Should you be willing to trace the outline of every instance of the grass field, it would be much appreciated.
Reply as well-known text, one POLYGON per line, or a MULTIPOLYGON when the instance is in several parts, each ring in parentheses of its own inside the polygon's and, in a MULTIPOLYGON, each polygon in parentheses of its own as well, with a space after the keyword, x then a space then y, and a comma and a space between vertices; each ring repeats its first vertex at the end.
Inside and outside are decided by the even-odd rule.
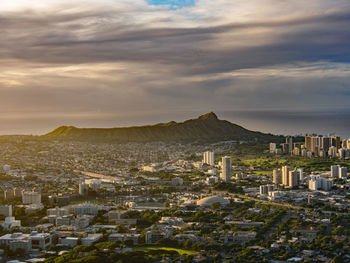
POLYGON ((254 171, 253 173, 257 175, 266 175, 264 176, 268 175, 272 175, 273 173, 273 171, 269 170, 271 171, 254 171))
POLYGON ((135 247, 134 246, 133 251, 142 251, 146 252, 150 250, 160 250, 175 251, 179 253, 181 255, 187 254, 188 255, 194 255, 199 253, 195 251, 193 251, 180 249, 167 247, 163 247, 149 246, 142 246, 140 247, 135 247))

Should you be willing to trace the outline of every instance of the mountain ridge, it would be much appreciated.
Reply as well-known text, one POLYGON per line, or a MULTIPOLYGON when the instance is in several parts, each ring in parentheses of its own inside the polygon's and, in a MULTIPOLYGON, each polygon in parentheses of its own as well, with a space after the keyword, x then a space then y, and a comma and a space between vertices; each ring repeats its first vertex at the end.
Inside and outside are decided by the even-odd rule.
POLYGON ((230 140, 252 140, 273 141, 278 137, 271 134, 266 134, 246 129, 238 125, 225 120, 220 120, 214 112, 210 112, 193 119, 186 120, 182 122, 171 121, 167 123, 160 123, 152 125, 126 127, 108 128, 79 128, 72 126, 61 126, 41 137, 48 139, 63 140, 89 141, 94 142, 98 141, 103 142, 143 142, 162 141, 171 142, 194 141, 203 141, 212 142, 230 140))

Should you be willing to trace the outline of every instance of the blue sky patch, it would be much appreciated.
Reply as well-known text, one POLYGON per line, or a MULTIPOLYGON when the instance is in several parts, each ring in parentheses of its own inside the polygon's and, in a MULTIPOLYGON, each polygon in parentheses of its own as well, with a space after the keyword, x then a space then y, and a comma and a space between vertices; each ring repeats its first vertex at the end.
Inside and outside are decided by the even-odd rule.
POLYGON ((167 5, 171 7, 172 9, 175 8, 179 8, 189 6, 194 6, 195 4, 195 0, 148 0, 148 3, 151 5, 167 5))

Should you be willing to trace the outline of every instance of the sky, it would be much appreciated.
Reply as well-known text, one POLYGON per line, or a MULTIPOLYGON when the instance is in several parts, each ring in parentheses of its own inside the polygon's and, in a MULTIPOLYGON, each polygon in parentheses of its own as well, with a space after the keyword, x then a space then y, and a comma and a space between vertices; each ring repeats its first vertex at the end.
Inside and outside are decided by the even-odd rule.
POLYGON ((80 127, 112 127, 148 124, 172 120, 181 121, 213 110, 221 117, 255 130, 287 134, 317 131, 318 127, 324 132, 336 132, 348 135, 350 87, 350 1, 346 0, 249 0, 68 0, 1 0, 0 9, 0 134, 43 134, 61 125, 74 125, 80 127), (312 126, 310 121, 304 121, 309 117, 321 125, 312 126))

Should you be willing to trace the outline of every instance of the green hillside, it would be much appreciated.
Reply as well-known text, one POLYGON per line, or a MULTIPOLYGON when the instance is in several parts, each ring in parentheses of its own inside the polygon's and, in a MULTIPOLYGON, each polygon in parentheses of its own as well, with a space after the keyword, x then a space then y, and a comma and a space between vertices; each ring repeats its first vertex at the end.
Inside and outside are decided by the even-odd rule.
POLYGON ((279 137, 273 135, 250 131, 240 126, 218 118, 215 113, 211 112, 194 119, 191 119, 180 123, 174 122, 164 123, 147 126, 116 128, 78 128, 71 126, 62 126, 42 137, 58 140, 72 140, 98 142, 149 142, 153 141, 176 142, 185 142, 202 141, 211 142, 229 140, 245 140, 276 141, 279 137))

